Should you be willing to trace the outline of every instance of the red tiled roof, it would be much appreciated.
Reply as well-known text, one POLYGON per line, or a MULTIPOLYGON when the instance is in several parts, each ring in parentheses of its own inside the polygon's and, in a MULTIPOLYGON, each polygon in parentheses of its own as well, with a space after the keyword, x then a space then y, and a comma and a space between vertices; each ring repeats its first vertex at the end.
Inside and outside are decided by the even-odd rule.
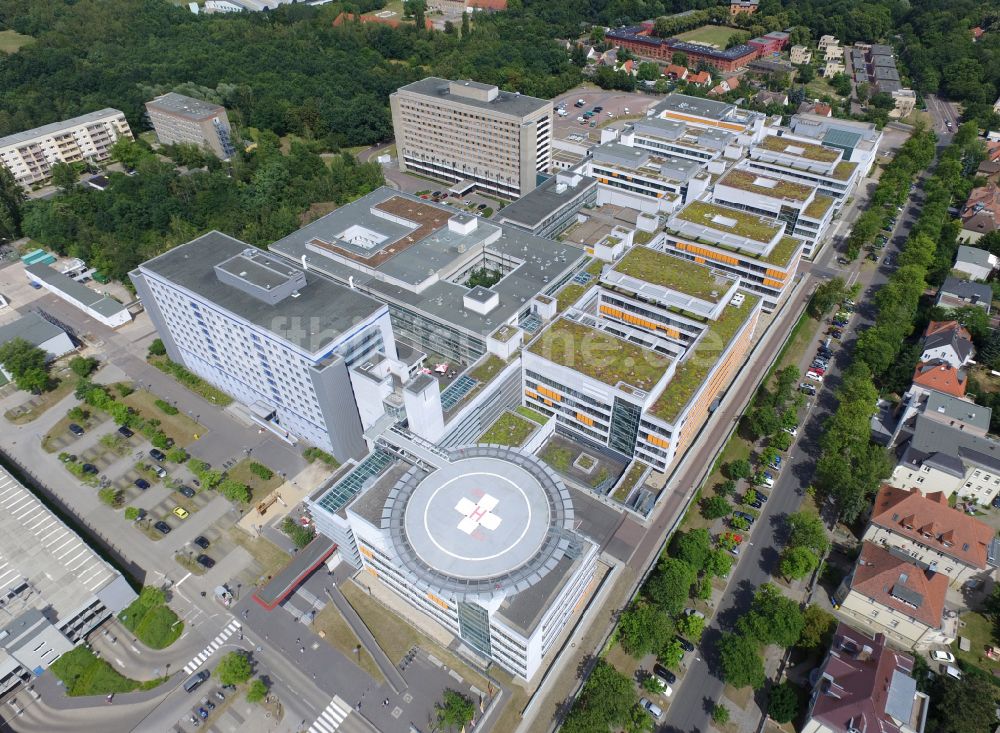
POLYGON ((507 0, 466 0, 466 7, 474 7, 483 10, 498 11, 507 10, 507 0))
POLYGON ((966 229, 973 228, 967 225, 976 222, 975 230, 990 231, 996 229, 997 223, 1000 219, 1000 188, 991 183, 986 186, 973 189, 962 211, 961 217, 966 229))
POLYGON ((894 555, 876 544, 867 541, 862 543, 862 550, 851 581, 851 589, 881 605, 895 610, 931 628, 940 628, 942 621, 942 615, 949 579, 946 575, 923 570, 917 566, 894 555), (901 599, 904 593, 919 600, 919 605, 911 604, 901 599))
MULTIPOLYGON (((375 13, 359 15, 345 12, 341 12, 332 22, 333 26, 337 27, 356 20, 363 24, 366 23, 374 23, 386 25, 395 28, 399 27, 402 23, 398 16, 388 17, 380 17, 375 13)), ((433 22, 425 18, 425 30, 433 30, 433 22)))
POLYGON ((836 630, 830 651, 820 670, 820 689, 812 709, 812 718, 824 722, 828 728, 837 731, 848 731, 850 722, 857 729, 882 733, 898 733, 900 729, 886 712, 889 691, 895 671, 912 676, 913 660, 909 655, 898 653, 886 647, 884 634, 869 636, 841 622, 836 630))
POLYGON ((936 390, 957 397, 965 397, 967 378, 964 371, 956 369, 947 363, 939 361, 918 363, 913 378, 914 384, 936 390))
POLYGON ((924 338, 941 332, 957 330, 959 335, 966 340, 972 341, 971 333, 958 322, 954 320, 948 321, 930 321, 924 333, 924 338))
POLYGON ((694 74, 690 74, 687 79, 688 82, 696 84, 703 84, 711 81, 711 76, 709 72, 705 71, 701 71, 694 74))
POLYGON ((689 73, 687 68, 683 66, 675 64, 669 64, 663 72, 668 76, 672 76, 678 79, 684 79, 689 73))
POLYGON ((911 491, 906 489, 893 487, 886 484, 881 487, 876 497, 871 520, 872 524, 917 542, 970 566, 980 569, 986 568, 988 547, 993 538, 993 531, 991 527, 962 511, 949 507, 947 496, 940 491, 924 495, 916 488, 911 491))

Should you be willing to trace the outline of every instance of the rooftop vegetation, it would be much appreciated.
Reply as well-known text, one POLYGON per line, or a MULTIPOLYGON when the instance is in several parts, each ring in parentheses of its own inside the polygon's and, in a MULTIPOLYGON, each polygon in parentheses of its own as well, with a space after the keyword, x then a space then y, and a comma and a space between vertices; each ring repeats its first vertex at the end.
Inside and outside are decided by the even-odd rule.
POLYGON ((759 144, 761 148, 775 152, 797 155, 812 161, 831 163, 837 160, 841 154, 839 150, 808 142, 770 135, 765 137, 759 144))
POLYGON ((815 188, 805 184, 765 176, 742 169, 731 169, 722 179, 720 183, 734 188, 767 196, 805 201, 815 188), (762 177, 775 182, 775 186, 760 185, 755 182, 762 177))
POLYGON ((733 209, 702 201, 693 201, 678 212, 677 217, 682 220, 764 243, 770 242, 778 234, 780 227, 764 218, 733 209))
POLYGON ((730 288, 732 282, 716 276, 708 267, 642 246, 634 246, 616 265, 615 270, 624 275, 667 288, 716 304, 730 288))

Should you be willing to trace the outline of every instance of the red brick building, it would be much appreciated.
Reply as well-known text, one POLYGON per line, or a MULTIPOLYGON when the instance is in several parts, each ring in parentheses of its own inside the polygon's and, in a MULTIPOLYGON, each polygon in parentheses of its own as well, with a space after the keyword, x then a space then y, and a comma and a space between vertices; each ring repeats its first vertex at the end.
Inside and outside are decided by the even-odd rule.
POLYGON ((626 48, 642 57, 667 61, 671 61, 674 52, 684 52, 687 56, 689 66, 695 66, 701 61, 723 72, 729 72, 743 68, 761 55, 760 49, 744 44, 729 49, 719 50, 704 45, 685 42, 674 38, 659 38, 651 35, 652 23, 639 24, 606 32, 606 40, 614 45, 626 48))

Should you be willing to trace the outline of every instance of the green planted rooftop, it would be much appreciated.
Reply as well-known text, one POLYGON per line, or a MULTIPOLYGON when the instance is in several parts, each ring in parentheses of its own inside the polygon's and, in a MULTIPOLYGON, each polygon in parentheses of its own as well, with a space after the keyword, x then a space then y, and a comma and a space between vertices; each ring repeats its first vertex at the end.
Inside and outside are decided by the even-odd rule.
POLYGON ((621 259, 614 269, 621 274, 652 284, 657 285, 712 303, 717 303, 732 288, 733 280, 716 276, 708 267, 642 246, 635 246, 621 259))
POLYGON ((677 213, 677 218, 712 229, 732 234, 763 243, 771 242, 781 231, 781 226, 759 216, 702 201, 695 201, 690 203, 677 213))
POLYGON ((671 364, 671 359, 646 348, 624 341, 608 333, 563 318, 556 321, 528 346, 529 351, 549 361, 566 367, 611 386, 615 386, 622 382, 643 391, 650 391, 660 380, 671 364))
POLYGON ((692 352, 677 368, 673 377, 652 407, 652 414, 671 424, 675 423, 684 407, 689 403, 731 343, 736 335, 754 311, 760 299, 756 296, 746 294, 742 305, 727 307, 720 318, 713 322, 697 343, 692 352))
POLYGON ((733 169, 724 175, 719 182, 720 184, 759 195, 799 201, 806 201, 815 188, 804 184, 761 175, 742 169, 733 169))
POLYGON ((759 143, 759 147, 770 151, 792 155, 819 162, 832 163, 840 157, 841 151, 812 143, 770 135, 768 135, 759 143))
POLYGON ((814 219, 821 219, 833 204, 833 198, 826 196, 817 194, 809 205, 804 208, 803 213, 806 217, 814 219))
POLYGON ((512 412, 508 411, 501 414, 487 430, 478 438, 477 443, 486 444, 502 445, 512 447, 521 447, 525 442, 538 427, 534 422, 512 412))
POLYGON ((854 162, 842 161, 834 169, 831 176, 838 180, 845 181, 849 179, 856 169, 858 164, 854 162))

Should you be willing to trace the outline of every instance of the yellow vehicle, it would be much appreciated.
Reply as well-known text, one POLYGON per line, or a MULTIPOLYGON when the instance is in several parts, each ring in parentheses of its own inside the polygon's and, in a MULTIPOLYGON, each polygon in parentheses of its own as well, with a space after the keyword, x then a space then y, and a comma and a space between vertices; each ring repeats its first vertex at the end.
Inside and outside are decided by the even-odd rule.
POLYGON ((183 508, 178 506, 173 509, 174 515, 181 519, 185 519, 189 516, 189 512, 183 508))

